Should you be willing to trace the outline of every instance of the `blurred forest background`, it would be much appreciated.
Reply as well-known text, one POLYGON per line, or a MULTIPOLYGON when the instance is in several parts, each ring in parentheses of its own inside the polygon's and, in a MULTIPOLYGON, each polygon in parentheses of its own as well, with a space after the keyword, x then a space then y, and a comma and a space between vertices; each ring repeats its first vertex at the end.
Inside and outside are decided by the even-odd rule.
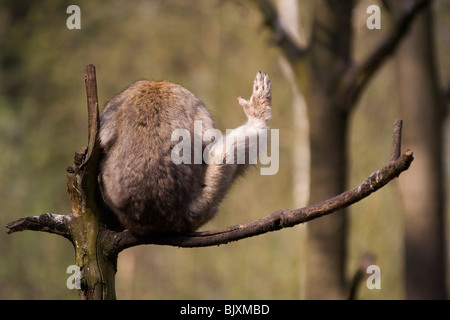
MULTIPOLYGON (((249 221, 265 216, 278 209, 304 206, 306 200, 298 200, 294 169, 300 160, 293 147, 300 139, 294 130, 299 120, 292 105, 295 95, 285 70, 286 64, 270 30, 264 26, 262 13, 251 1, 189 0, 90 1, 80 0, 71 2, 55 0, 29 1, 0 0, 0 199, 1 205, 0 226, 21 217, 46 213, 68 214, 71 204, 67 193, 65 168, 73 163, 74 150, 87 144, 87 114, 84 77, 86 63, 96 65, 99 99, 102 105, 111 97, 138 79, 168 80, 181 84, 196 94, 213 113, 217 126, 221 131, 238 126, 246 119, 236 100, 237 96, 250 97, 256 70, 267 72, 273 82, 273 117, 271 128, 280 129, 280 166, 277 175, 262 176, 254 169, 235 185, 223 203, 218 216, 202 229, 215 229, 249 221), (77 4, 81 10, 81 30, 69 30, 66 26, 67 6, 77 4)), ((116 285, 118 299, 301 299, 307 297, 306 224, 296 227, 216 247, 188 249, 150 245, 127 249, 119 255, 116 285)), ((365 285, 365 276, 357 294, 360 299, 405 299, 404 217, 397 180, 349 209, 348 247, 346 273, 349 280, 357 269, 362 255, 370 251, 381 270, 381 289, 369 290, 365 285)), ((0 299, 78 299, 77 292, 66 288, 67 266, 74 264, 74 252, 70 242, 51 234, 28 232, 11 235, 0 232, 0 299)), ((393 123, 400 115, 398 63, 394 57, 384 64, 367 86, 350 117, 348 132, 348 187, 355 187, 389 160, 393 123)), ((353 54, 358 60, 376 45, 391 28, 389 16, 380 1, 356 1, 352 12, 353 54), (373 4, 381 6, 381 29, 370 30, 366 27, 367 7, 373 4)), ((448 85, 450 77, 450 2, 443 0, 433 2, 433 21, 437 72, 441 84, 448 85)), ((445 183, 450 183, 450 127, 446 121, 444 125, 443 155, 445 183)), ((314 0, 299 1, 300 30, 307 31, 314 0)), ((446 261, 450 260, 449 209, 446 205, 446 261)), ((399 178, 414 174, 414 161, 412 167, 399 178)), ((420 157, 420 150, 413 150, 416 158, 420 157)), ((447 289, 450 276, 447 268, 447 289)))

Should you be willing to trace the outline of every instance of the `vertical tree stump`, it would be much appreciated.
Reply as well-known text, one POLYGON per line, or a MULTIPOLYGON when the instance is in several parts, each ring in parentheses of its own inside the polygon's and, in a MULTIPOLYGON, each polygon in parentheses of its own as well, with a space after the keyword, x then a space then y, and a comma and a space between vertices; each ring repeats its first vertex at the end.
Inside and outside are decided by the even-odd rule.
POLYGON ((99 115, 95 67, 89 63, 86 68, 85 80, 88 110, 88 147, 76 151, 73 167, 67 168, 67 184, 72 203, 72 211, 70 215, 69 229, 70 237, 75 249, 76 265, 80 268, 81 276, 80 298, 85 299, 115 299, 114 279, 117 265, 117 255, 109 255, 105 258, 101 245, 102 234, 105 229, 102 223, 105 219, 100 206, 101 197, 98 182, 100 151, 98 139, 99 123, 99 115))
POLYGON ((98 182, 100 155, 100 149, 98 137, 99 129, 99 115, 95 67, 87 64, 85 79, 88 110, 88 146, 75 151, 74 164, 67 168, 67 187, 72 203, 71 213, 64 215, 46 213, 39 216, 29 216, 6 224, 7 233, 29 230, 40 231, 57 234, 71 240, 75 250, 75 260, 80 272, 80 285, 79 294, 81 299, 90 300, 116 299, 115 278, 118 254, 124 249, 143 244, 153 244, 183 247, 197 247, 216 246, 297 225, 328 215, 359 201, 381 188, 407 170, 413 160, 413 153, 408 149, 401 155, 401 121, 397 121, 395 125, 392 151, 390 161, 380 169, 374 172, 359 186, 329 199, 296 210, 280 209, 265 217, 246 223, 227 227, 222 229, 182 234, 163 234, 138 237, 116 223, 114 215, 104 206, 98 182))

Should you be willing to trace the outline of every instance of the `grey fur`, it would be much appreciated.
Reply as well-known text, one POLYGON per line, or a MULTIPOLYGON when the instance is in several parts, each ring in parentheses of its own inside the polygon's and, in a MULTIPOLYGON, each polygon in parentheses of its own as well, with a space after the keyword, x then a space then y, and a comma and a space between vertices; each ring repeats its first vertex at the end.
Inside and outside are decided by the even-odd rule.
MULTIPOLYGON (((194 136, 194 120, 202 121, 202 132, 215 127, 210 113, 199 99, 184 87, 168 82, 138 81, 111 99, 105 107, 100 120, 100 143, 104 153, 100 169, 102 195, 106 203, 110 207, 124 227, 139 235, 166 232, 186 232, 195 230, 208 221, 216 214, 219 205, 235 178, 244 172, 248 165, 207 163, 197 164, 173 164, 171 157, 171 151, 178 142, 171 141, 172 132, 176 129, 187 129, 194 136)), ((248 134, 249 129, 268 128, 268 122, 271 116, 271 84, 266 74, 258 72, 254 84, 252 97, 249 101, 239 98, 239 102, 248 118, 247 123, 222 138, 222 142, 228 143, 235 135, 248 134)), ((218 146, 220 141, 215 141, 213 147, 215 160, 223 160, 225 155, 218 146)), ((236 144, 231 143, 233 149, 239 148, 236 144)), ((210 143, 204 141, 203 148, 210 143)))

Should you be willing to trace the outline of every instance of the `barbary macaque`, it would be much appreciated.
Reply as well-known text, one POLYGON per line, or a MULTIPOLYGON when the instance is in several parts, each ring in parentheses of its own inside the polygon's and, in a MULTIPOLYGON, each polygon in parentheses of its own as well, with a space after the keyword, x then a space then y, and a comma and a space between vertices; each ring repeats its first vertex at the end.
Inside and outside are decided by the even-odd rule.
POLYGON ((182 86, 166 81, 138 81, 108 101, 101 115, 99 139, 103 155, 100 166, 100 185, 104 201, 117 217, 123 227, 140 236, 156 233, 169 232, 187 232, 194 231, 214 217, 222 200, 234 181, 245 172, 250 164, 227 161, 227 157, 241 151, 248 153, 249 143, 239 143, 237 138, 243 136, 248 141, 268 129, 271 112, 272 84, 265 73, 258 72, 254 81, 253 92, 250 100, 237 98, 247 118, 246 123, 214 141, 202 141, 202 152, 210 144, 208 161, 181 163, 173 163, 172 154, 177 142, 172 140, 172 134, 175 130, 186 129, 193 136, 202 137, 207 130, 214 129, 214 122, 210 112, 196 96, 182 86), (201 121, 201 126, 194 126, 194 122, 201 121))

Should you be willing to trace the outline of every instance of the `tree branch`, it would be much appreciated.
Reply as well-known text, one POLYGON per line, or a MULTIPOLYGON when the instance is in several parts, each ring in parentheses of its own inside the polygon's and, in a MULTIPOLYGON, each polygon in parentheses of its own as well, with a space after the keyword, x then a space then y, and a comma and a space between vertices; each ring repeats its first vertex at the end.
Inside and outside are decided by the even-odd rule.
POLYGON ((413 159, 413 153, 409 149, 400 155, 401 119, 395 122, 391 160, 385 166, 371 174, 368 179, 354 189, 345 192, 333 198, 295 210, 289 210, 285 209, 276 211, 266 217, 248 223, 236 225, 218 230, 191 233, 178 235, 174 234, 166 235, 157 235, 143 238, 139 238, 127 230, 120 232, 108 231, 108 235, 102 239, 105 252, 111 249, 111 252, 117 253, 127 248, 143 244, 153 244, 183 247, 201 247, 218 245, 293 226, 304 223, 347 207, 361 200, 382 187, 408 169, 413 159))
POLYGON ((402 128, 403 122, 402 120, 398 120, 394 122, 393 137, 393 142, 391 152, 391 161, 395 161, 400 157, 401 149, 402 128))
POLYGON ((54 214, 46 213, 39 216, 34 216, 22 218, 11 222, 6 225, 8 235, 12 233, 27 230, 40 231, 57 234, 62 236, 72 241, 68 226, 69 226, 70 216, 68 215, 60 215, 54 214))
POLYGON ((346 74, 342 82, 342 91, 344 102, 342 105, 350 108, 355 105, 358 98, 368 82, 380 67, 395 50, 408 31, 414 19, 425 7, 431 3, 430 0, 412 0, 410 5, 405 7, 404 11, 392 28, 391 32, 387 36, 379 45, 376 49, 371 52, 361 63, 352 66, 346 74))
POLYGON ((285 29, 282 24, 279 18, 277 10, 274 6, 270 0, 253 0, 259 8, 264 17, 264 24, 270 28, 274 33, 274 37, 273 37, 275 44, 281 48, 283 53, 287 57, 289 61, 296 62, 303 54, 306 51, 296 43, 285 29))
POLYGON ((164 234, 140 238, 128 231, 116 231, 108 229, 107 214, 102 208, 98 187, 99 146, 97 137, 99 124, 98 107, 94 66, 88 65, 86 71, 86 85, 88 100, 89 128, 89 140, 88 147, 77 151, 74 160, 74 166, 67 168, 68 190, 72 200, 72 212, 68 215, 43 214, 39 216, 27 217, 8 223, 6 227, 8 233, 29 230, 48 232, 60 235, 68 239, 73 243, 76 254, 76 262, 82 271, 81 278, 83 284, 79 295, 84 299, 115 299, 114 279, 118 253, 127 248, 144 244, 154 244, 184 247, 201 247, 218 245, 297 225, 337 211, 365 198, 397 177, 408 168, 413 160, 413 152, 409 150, 400 155, 402 122, 399 120, 395 123, 391 159, 385 166, 371 174, 368 179, 356 188, 345 192, 333 198, 296 210, 278 210, 266 217, 247 223, 216 230, 183 234, 164 234))
MULTIPOLYGON (((273 212, 268 216, 248 223, 231 226, 223 229, 183 234, 168 234, 145 237, 140 238, 127 230, 119 232, 111 230, 103 230, 101 238, 101 247, 105 256, 117 255, 121 251, 127 248, 144 244, 153 244, 183 247, 201 247, 218 245, 294 226, 327 215, 351 205, 363 199, 384 186, 397 177, 404 171, 408 169, 413 159, 413 151, 407 150, 400 155, 402 120, 397 120, 394 125, 394 133, 390 161, 380 169, 374 172, 362 183, 357 187, 332 198, 306 207, 294 210, 283 209, 273 212)), ((42 231, 61 235, 71 240, 69 226, 71 215, 55 215, 47 213, 37 217, 27 217, 7 224, 8 233, 26 230, 42 231)))
POLYGON ((85 82, 88 110, 88 148, 86 157, 81 167, 87 163, 91 156, 97 156, 97 153, 99 153, 98 141, 99 123, 99 114, 96 75, 95 66, 89 63, 86 67, 85 82))

